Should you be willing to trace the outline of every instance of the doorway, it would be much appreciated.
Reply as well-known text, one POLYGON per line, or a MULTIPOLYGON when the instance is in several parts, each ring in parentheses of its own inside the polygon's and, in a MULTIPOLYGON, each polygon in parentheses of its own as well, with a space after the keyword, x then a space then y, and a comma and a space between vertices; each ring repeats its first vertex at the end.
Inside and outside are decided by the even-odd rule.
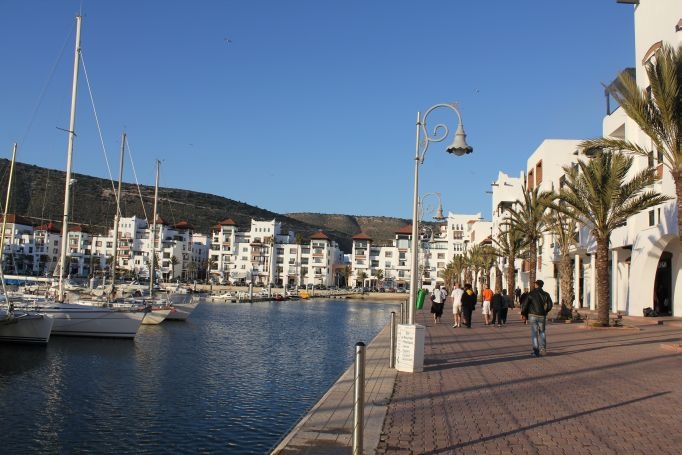
POLYGON ((659 260, 656 272, 654 285, 653 306, 655 312, 663 316, 668 316, 672 315, 672 253, 668 252, 663 252, 659 260))

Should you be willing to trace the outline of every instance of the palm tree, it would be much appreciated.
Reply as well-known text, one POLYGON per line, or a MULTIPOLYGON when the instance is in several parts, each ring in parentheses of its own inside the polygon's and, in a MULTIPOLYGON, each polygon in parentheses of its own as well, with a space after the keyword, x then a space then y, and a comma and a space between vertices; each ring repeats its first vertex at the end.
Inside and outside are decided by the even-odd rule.
POLYGON ((359 273, 357 279, 362 283, 361 286, 362 287, 364 288, 365 282, 368 276, 367 277, 367 273, 364 272, 364 271, 359 273))
POLYGON ((383 269, 378 269, 375 271, 375 275, 378 283, 376 284, 382 283, 384 278, 384 273, 383 269))
POLYGON ((643 146, 624 139, 608 138, 601 138, 585 141, 580 145, 589 149, 602 149, 619 150, 645 156, 658 152, 662 154, 664 166, 671 172, 676 191, 678 215, 678 235, 682 242, 682 45, 676 49, 665 44, 645 66, 650 86, 644 89, 639 88, 634 77, 628 73, 621 73, 611 93, 626 113, 652 141, 656 150, 650 150, 643 146))
POLYGON ((537 243, 545 231, 548 218, 546 213, 546 209, 552 202, 554 198, 554 194, 549 191, 540 191, 538 187, 528 190, 525 182, 522 187, 523 199, 515 201, 515 210, 509 211, 509 219, 504 223, 509 229, 519 231, 528 246, 529 274, 529 283, 533 284, 536 280, 537 254, 537 243))
POLYGON ((493 287, 490 278, 491 270, 495 264, 496 260, 496 256, 494 248, 490 245, 480 245, 481 251, 481 260, 480 262, 484 275, 486 278, 487 283, 492 290, 493 287))
POLYGON ((494 241, 495 249, 497 255, 506 259, 507 266, 506 270, 507 278, 507 285, 510 295, 513 294, 515 287, 515 262, 524 248, 527 246, 527 242, 522 232, 512 226, 503 224, 503 228, 498 236, 494 241))
POLYGON ((455 283, 460 283, 462 278, 461 275, 466 266, 464 256, 462 255, 455 255, 453 258, 440 273, 440 277, 441 276, 448 287, 453 287, 455 283))
POLYGON ((588 161, 578 160, 578 167, 564 166, 567 179, 559 194, 559 203, 552 206, 557 210, 577 218, 584 225, 589 227, 596 243, 597 312, 600 325, 609 326, 609 305, 610 299, 608 277, 608 255, 611 232, 626 222, 628 218, 642 211, 665 202, 671 198, 646 188, 654 183, 655 174, 653 169, 647 169, 634 175, 629 181, 625 181, 633 162, 633 157, 606 151, 599 151, 588 161))
POLYGON ((188 265, 188 271, 189 279, 193 279, 192 280, 196 279, 196 275, 198 267, 196 262, 190 262, 188 265))
POLYGON ((479 278, 479 272, 482 271, 483 267, 484 260, 483 256, 484 252, 481 245, 474 245, 467 250, 467 254, 466 256, 470 274, 473 273, 473 276, 470 276, 471 281, 473 286, 476 287, 480 295, 480 289, 477 288, 476 282, 479 278))
POLYGON ((342 275, 344 278, 346 287, 349 287, 349 279, 352 274, 352 269, 350 265, 346 265, 342 270, 342 275))
POLYGON ((170 278, 171 280, 175 278, 175 268, 179 261, 175 255, 172 255, 170 259, 171 269, 170 274, 170 278))
POLYGON ((565 319, 572 317, 572 309, 574 298, 574 288, 573 267, 571 263, 570 248, 578 242, 575 235, 578 226, 575 215, 572 217, 556 210, 552 209, 550 213, 550 219, 548 225, 548 232, 552 234, 553 241, 558 250, 560 255, 559 264, 559 270, 561 294, 561 304, 560 317, 565 319))

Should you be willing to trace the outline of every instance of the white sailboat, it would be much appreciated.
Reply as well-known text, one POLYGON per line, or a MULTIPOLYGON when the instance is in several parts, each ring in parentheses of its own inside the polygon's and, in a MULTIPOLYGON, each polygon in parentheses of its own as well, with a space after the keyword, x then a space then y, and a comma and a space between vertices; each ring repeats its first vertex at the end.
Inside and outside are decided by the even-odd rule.
POLYGON ((7 291, 5 283, 4 273, 2 269, 2 254, 4 251, 4 234, 6 225, 16 153, 17 145, 15 142, 13 149, 8 182, 7 193, 4 210, 0 241, 0 278, 6 306, 0 307, 0 341, 5 342, 11 342, 45 344, 48 343, 53 325, 53 320, 44 313, 16 310, 10 300, 10 296, 7 291))
POLYGON ((71 172, 73 151, 73 145, 75 134, 75 118, 77 91, 80 57, 80 46, 81 16, 76 16, 77 29, 73 71, 73 76, 68 146, 64 205, 58 295, 56 300, 38 300, 26 306, 48 314, 53 320, 52 335, 124 338, 134 338, 146 312, 134 309, 118 309, 106 304, 94 304, 62 303, 64 299, 64 273, 67 269, 66 258, 68 243, 68 232, 71 172))
POLYGON ((160 163, 157 159, 156 166, 155 191, 154 197, 153 218, 151 233, 150 277, 149 292, 152 311, 146 315, 143 324, 153 324, 162 322, 164 320, 183 320, 187 319, 198 303, 192 301, 190 293, 170 292, 166 291, 165 295, 158 293, 155 294, 154 286, 156 249, 157 211, 160 163))

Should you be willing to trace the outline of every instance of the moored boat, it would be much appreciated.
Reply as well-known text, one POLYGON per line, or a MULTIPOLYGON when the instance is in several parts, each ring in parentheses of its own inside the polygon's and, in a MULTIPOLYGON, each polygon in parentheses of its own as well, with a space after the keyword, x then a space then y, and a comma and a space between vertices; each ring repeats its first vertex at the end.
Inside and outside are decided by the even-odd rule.
POLYGON ((1 309, 0 312, 0 342, 43 344, 48 343, 52 329, 54 320, 50 317, 43 313, 29 312, 1 309))
POLYGON ((145 312, 144 318, 142 320, 142 325, 155 325, 159 324, 165 320, 171 313, 175 312, 174 308, 166 306, 160 307, 153 307, 145 312))
POLYGON ((187 319, 197 306, 200 301, 191 299, 184 303, 173 303, 172 306, 175 311, 172 311, 166 318, 166 320, 183 321, 187 319))
POLYGON ((117 338, 134 338, 145 315, 144 311, 129 309, 118 309, 104 306, 44 301, 37 301, 34 305, 26 308, 32 310, 43 313, 53 319, 51 334, 54 335, 117 338))

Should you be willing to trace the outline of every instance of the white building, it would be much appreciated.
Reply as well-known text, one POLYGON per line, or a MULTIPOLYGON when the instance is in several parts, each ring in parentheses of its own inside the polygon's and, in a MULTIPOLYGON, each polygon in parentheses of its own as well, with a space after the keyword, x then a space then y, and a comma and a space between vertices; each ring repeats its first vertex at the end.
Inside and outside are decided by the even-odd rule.
MULTIPOLYGON (((682 314, 682 262, 677 223, 677 200, 674 200, 629 219, 626 226, 617 230, 611 240, 612 309, 640 316, 644 307, 652 307, 662 313, 671 312, 676 315, 682 314)), ((649 84, 645 68, 646 63, 656 58, 656 51, 666 44, 676 47, 682 45, 682 3, 678 0, 641 0, 634 6, 635 54, 635 73, 638 86, 645 90, 649 84)), ((675 188, 669 171, 662 165, 662 157, 654 151, 652 141, 624 113, 622 108, 618 107, 606 115, 603 122, 603 136, 623 138, 653 150, 649 159, 642 157, 635 158, 635 172, 651 166, 655 168, 659 178, 654 186, 655 190, 675 198, 675 188)))

